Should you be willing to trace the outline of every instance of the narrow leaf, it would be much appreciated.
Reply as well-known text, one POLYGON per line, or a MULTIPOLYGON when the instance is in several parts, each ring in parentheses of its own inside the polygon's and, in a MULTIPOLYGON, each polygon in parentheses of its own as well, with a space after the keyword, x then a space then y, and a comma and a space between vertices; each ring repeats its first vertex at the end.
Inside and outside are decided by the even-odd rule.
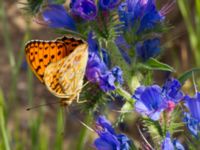
POLYGON ((188 79, 191 77, 192 77, 192 73, 195 72, 199 72, 200 70, 200 68, 194 68, 192 69, 188 71, 187 71, 181 75, 178 79, 182 84, 188 79))
POLYGON ((149 60, 142 64, 141 62, 140 67, 143 68, 150 70, 157 70, 166 71, 175 72, 174 68, 164 63, 160 62, 157 60, 153 58, 150 58, 149 60))

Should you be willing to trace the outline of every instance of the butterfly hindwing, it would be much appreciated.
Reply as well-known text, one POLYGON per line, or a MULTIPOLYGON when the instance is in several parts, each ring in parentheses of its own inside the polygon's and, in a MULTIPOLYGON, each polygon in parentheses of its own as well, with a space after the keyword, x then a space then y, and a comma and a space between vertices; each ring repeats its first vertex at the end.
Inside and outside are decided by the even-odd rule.
POLYGON ((87 62, 88 56, 88 48, 87 44, 83 44, 79 46, 78 46, 73 53, 69 55, 68 60, 69 61, 66 61, 60 70, 61 75, 62 73, 62 78, 59 78, 59 82, 60 82, 62 86, 64 91, 67 93, 71 93, 72 96, 76 91, 80 91, 82 87, 84 74, 85 74, 85 70, 87 62))
POLYGON ((74 99, 79 93, 81 90, 83 82, 83 79, 87 62, 88 55, 87 44, 82 44, 78 46, 77 46, 75 50, 67 57, 64 58, 57 62, 53 63, 52 63, 46 68, 44 76, 44 80, 47 87, 51 93, 60 98, 67 98, 70 100, 74 99))

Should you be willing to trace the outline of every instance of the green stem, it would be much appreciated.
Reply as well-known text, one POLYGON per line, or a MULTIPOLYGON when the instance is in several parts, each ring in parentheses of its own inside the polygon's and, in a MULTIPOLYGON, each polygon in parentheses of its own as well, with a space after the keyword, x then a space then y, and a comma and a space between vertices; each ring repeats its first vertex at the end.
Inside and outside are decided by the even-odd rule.
POLYGON ((128 66, 128 65, 123 58, 114 41, 108 41, 107 48, 109 51, 109 55, 110 53, 111 60, 114 65, 118 65, 122 70, 123 72, 123 76, 125 80, 126 84, 127 83, 130 89, 131 85, 131 81, 130 83, 131 79, 130 66, 128 66))
MULTIPOLYGON (((198 66, 200 66, 200 60, 199 62, 200 52, 199 50, 200 46, 200 42, 198 40, 198 30, 200 29, 198 29, 200 25, 198 24, 195 25, 197 26, 193 26, 192 21, 193 23, 191 16, 193 15, 189 12, 191 12, 189 6, 190 6, 188 1, 186 0, 179 0, 177 1, 181 12, 183 17, 186 24, 187 29, 189 34, 190 43, 192 48, 193 54, 195 58, 195 61, 198 66)), ((195 15, 197 15, 196 17, 200 17, 200 16, 198 16, 198 12, 199 11, 195 10, 195 15)), ((197 5, 196 7, 200 7, 198 3, 196 3, 197 5)), ((195 22, 198 23, 198 22, 199 21, 195 22)), ((197 8, 199 9, 200 9, 200 8, 197 8)))
POLYGON ((8 23, 7 18, 5 12, 5 3, 1 0, 0 2, 1 10, 0 8, 1 12, 0 15, 2 22, 3 30, 2 35, 3 33, 3 38, 5 43, 5 47, 7 51, 9 59, 10 65, 11 65, 12 73, 14 72, 15 62, 16 64, 15 60, 13 50, 12 44, 10 36, 10 33, 8 27, 9 26, 8 23))
MULTIPOLYGON (((88 130, 84 125, 80 133, 80 135, 78 141, 77 148, 75 149, 79 150, 83 150, 84 149, 84 145, 87 138, 88 130)), ((91 115, 89 112, 85 119, 85 123, 84 121, 85 124, 90 124, 91 120, 91 115)))
POLYGON ((127 102, 131 103, 129 104, 134 104, 135 101, 130 94, 121 87, 118 87, 116 90, 117 93, 125 98, 127 102))
POLYGON ((10 150, 8 135, 7 130, 5 126, 5 120, 4 115, 5 117, 4 112, 4 98, 2 90, 0 88, 0 125, 2 137, 4 148, 6 150, 10 150))
POLYGON ((31 69, 29 69, 27 70, 28 82, 28 101, 30 105, 32 104, 33 100, 33 74, 31 69))

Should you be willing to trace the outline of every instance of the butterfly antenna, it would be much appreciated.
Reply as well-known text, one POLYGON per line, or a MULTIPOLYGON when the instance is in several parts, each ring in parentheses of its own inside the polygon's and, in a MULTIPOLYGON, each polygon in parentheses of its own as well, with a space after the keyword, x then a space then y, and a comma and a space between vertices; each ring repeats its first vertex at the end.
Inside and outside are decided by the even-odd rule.
POLYGON ((53 103, 47 103, 34 106, 30 107, 29 107, 25 110, 29 111, 33 109, 45 106, 49 106, 55 104, 60 104, 60 102, 55 102, 53 103))

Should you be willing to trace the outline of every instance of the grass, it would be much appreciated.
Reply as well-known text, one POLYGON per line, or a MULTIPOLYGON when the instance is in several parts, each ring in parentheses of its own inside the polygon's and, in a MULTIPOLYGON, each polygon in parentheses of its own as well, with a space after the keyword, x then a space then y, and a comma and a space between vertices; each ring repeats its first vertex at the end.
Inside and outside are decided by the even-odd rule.
POLYGON ((184 20, 185 22, 189 37, 190 43, 192 50, 193 55, 195 59, 195 62, 198 67, 200 67, 200 39, 199 41, 200 33, 200 1, 198 0, 191 1, 185 0, 178 0, 177 2, 184 20), (194 4, 192 7, 192 3, 194 3, 194 4))

